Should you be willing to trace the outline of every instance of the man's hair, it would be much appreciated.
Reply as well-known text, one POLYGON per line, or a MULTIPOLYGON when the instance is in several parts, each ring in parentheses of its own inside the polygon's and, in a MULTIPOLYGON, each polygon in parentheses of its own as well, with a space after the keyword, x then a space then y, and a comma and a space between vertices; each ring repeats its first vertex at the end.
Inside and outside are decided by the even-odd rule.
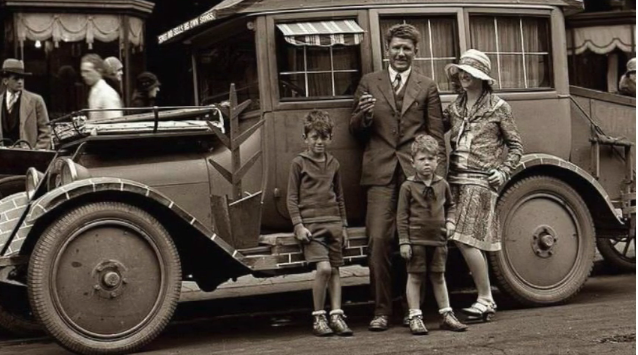
POLYGON ((97 54, 91 53, 84 55, 81 59, 81 63, 87 62, 93 64, 94 69, 103 76, 106 74, 106 66, 104 60, 97 54))
POLYGON ((430 154, 435 156, 438 155, 440 149, 438 143, 435 138, 429 135, 423 134, 418 134, 415 138, 411 146, 411 154, 414 159, 415 155, 420 152, 423 153, 430 154))
POLYGON ((332 136, 332 133, 334 126, 333 122, 329 116, 328 112, 320 110, 312 110, 306 114, 304 118, 304 136, 308 135, 310 131, 314 130, 321 135, 332 136))
POLYGON ((391 27, 386 31, 385 38, 385 42, 389 48, 389 44, 394 37, 404 39, 412 40, 416 48, 420 40, 420 34, 418 30, 413 25, 407 24, 396 24, 391 27))

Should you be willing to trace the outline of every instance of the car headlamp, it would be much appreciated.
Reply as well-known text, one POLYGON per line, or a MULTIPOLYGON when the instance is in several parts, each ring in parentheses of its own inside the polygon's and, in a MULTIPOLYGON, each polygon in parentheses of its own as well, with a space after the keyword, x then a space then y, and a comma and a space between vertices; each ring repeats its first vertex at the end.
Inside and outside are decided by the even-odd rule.
POLYGON ((28 198, 31 199, 34 195, 39 184, 43 176, 43 174, 33 167, 32 167, 27 170, 25 177, 26 178, 25 183, 25 189, 27 193, 28 198))
POLYGON ((86 168, 74 162, 69 158, 62 158, 62 161, 59 176, 60 186, 66 185, 78 180, 89 178, 90 176, 86 168))

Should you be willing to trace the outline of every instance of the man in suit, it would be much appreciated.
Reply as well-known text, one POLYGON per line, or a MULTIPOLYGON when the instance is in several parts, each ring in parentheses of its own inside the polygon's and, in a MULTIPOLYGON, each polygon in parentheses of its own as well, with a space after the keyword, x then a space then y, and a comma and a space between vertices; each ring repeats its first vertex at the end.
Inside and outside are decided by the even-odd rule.
POLYGON ((31 148, 40 149, 51 149, 51 130, 48 124, 49 120, 46 104, 41 96, 24 89, 24 78, 32 73, 25 72, 23 62, 16 59, 5 59, 0 74, 6 90, 0 97, 0 119, 1 123, 0 136, 4 145, 12 144, 20 140, 27 142, 31 148))
POLYGON ((375 315, 368 328, 373 331, 388 330, 388 322, 392 312, 392 285, 399 275, 392 275, 392 255, 396 245, 396 209, 399 188, 408 176, 415 175, 411 162, 410 145, 419 133, 426 133, 434 137, 440 145, 438 175, 444 176, 446 165, 446 153, 442 120, 442 110, 437 86, 431 79, 418 72, 411 64, 417 52, 420 34, 413 25, 399 24, 391 27, 385 35, 386 52, 389 63, 388 69, 365 75, 361 80, 355 94, 355 105, 350 122, 350 132, 365 142, 363 158, 361 184, 367 188, 367 204, 366 227, 369 239, 369 260, 372 291, 375 301, 375 315))

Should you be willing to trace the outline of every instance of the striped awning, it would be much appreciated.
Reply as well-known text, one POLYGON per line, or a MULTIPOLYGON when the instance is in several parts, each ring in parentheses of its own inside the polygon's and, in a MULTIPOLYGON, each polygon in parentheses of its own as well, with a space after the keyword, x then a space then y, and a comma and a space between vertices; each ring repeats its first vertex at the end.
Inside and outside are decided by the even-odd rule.
POLYGON ((353 20, 337 20, 335 21, 307 22, 277 24, 277 26, 283 34, 286 41, 291 44, 297 46, 319 46, 328 47, 336 45, 358 45, 363 38, 363 29, 353 20))

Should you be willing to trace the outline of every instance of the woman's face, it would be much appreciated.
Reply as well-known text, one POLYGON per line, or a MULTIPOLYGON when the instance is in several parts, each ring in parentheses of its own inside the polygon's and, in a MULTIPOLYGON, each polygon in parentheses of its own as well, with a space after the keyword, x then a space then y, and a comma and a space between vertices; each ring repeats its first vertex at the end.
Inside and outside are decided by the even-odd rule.
POLYGON ((460 69, 459 68, 458 75, 459 81, 464 91, 482 90, 482 80, 475 78, 468 73, 460 69))
POLYGON ((159 86, 152 88, 149 92, 149 97, 154 98, 156 98, 157 95, 160 90, 159 86))

